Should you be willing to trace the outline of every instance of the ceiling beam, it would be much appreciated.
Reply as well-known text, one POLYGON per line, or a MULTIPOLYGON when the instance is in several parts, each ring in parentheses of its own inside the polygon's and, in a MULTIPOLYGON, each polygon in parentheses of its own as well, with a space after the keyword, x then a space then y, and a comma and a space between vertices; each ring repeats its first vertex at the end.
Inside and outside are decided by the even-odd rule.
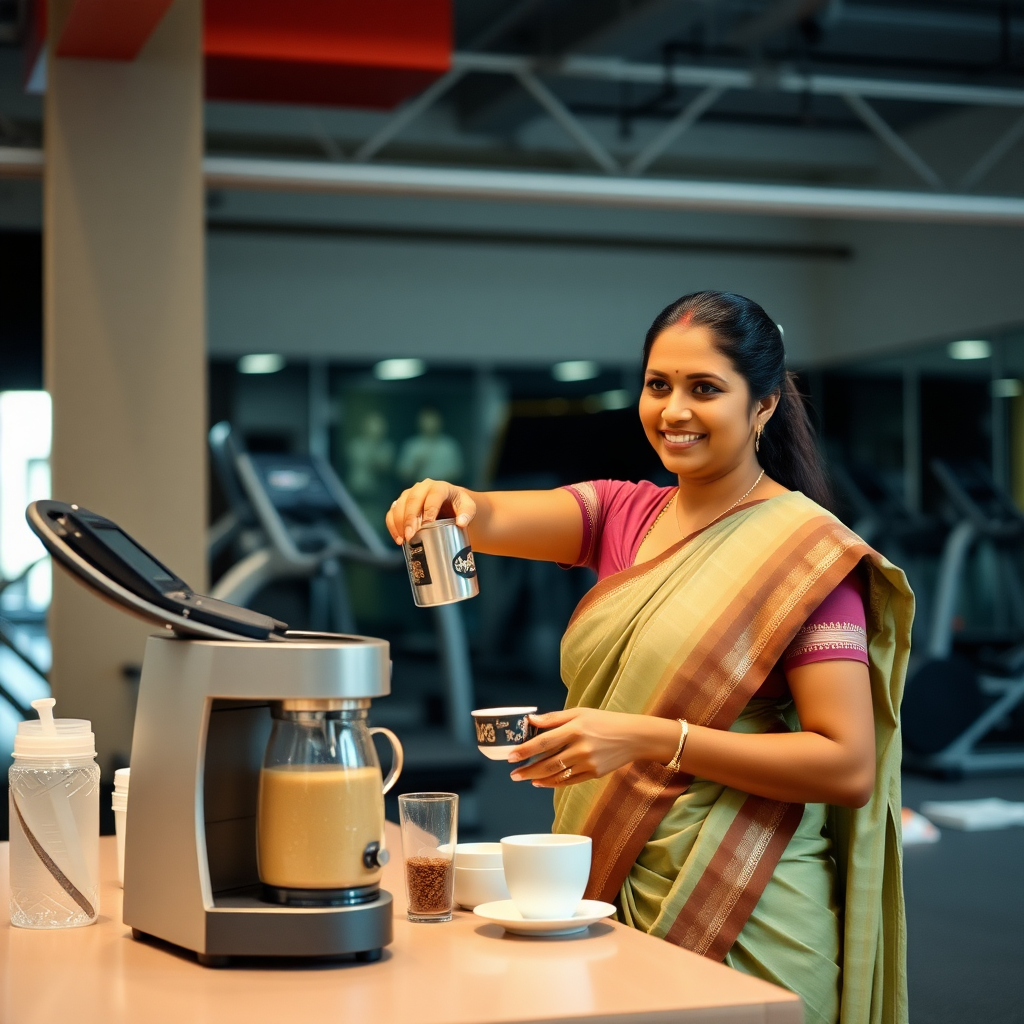
MULTIPOLYGON (((956 194, 615 177, 610 176, 539 173, 217 157, 204 158, 205 185, 210 188, 318 193, 397 195, 467 200, 570 203, 606 207, 687 210, 802 217, 966 223, 1024 227, 1024 198, 956 194)), ((0 148, 0 177, 42 177, 45 159, 41 150, 0 148)))
POLYGON ((616 58, 573 56, 556 61, 538 60, 514 55, 460 52, 452 54, 452 66, 483 73, 514 75, 524 69, 550 77, 643 84, 705 87, 715 85, 731 90, 775 89, 786 93, 826 95, 842 98, 849 94, 870 98, 959 105, 1024 107, 1024 89, 944 82, 833 75, 807 74, 788 68, 777 69, 773 76, 766 75, 765 70, 690 65, 666 67, 660 64, 630 62, 616 58))

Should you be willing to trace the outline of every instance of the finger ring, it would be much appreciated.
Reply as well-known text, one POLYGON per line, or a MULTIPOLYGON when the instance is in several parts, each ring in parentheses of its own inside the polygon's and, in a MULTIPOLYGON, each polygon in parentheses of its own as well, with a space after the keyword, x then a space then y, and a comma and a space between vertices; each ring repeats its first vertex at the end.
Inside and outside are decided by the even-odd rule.
POLYGON ((564 771, 561 776, 562 780, 567 780, 571 777, 572 773, 572 768, 568 766, 564 771))
POLYGON ((568 770, 566 765, 564 763, 561 758, 557 758, 557 762, 564 773, 564 771, 568 770))

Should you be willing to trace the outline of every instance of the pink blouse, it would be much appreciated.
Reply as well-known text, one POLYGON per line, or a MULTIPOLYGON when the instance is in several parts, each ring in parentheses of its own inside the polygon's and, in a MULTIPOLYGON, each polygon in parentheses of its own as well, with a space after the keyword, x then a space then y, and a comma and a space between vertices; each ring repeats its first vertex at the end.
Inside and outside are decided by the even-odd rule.
MULTIPOLYGON (((648 481, 638 482, 598 480, 571 485, 566 488, 575 498, 580 507, 583 520, 583 536, 580 553, 574 565, 590 567, 597 572, 599 580, 633 565, 640 545, 657 517, 672 496, 674 487, 660 487, 648 481)), ((855 569, 829 594, 808 618, 755 696, 774 697, 786 692, 784 671, 809 663, 828 660, 853 660, 868 664, 863 582, 855 569)))

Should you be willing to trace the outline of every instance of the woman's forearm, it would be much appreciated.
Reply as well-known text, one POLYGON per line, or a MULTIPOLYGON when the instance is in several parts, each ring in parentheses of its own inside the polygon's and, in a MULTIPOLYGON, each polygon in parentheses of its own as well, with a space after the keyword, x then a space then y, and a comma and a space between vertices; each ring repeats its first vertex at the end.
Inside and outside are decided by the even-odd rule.
MULTIPOLYGON (((789 802, 819 802, 857 806, 867 801, 873 781, 873 771, 864 771, 857 758, 839 743, 819 734, 806 732, 753 734, 726 731, 689 724, 687 738, 679 768, 687 774, 709 779, 752 794, 789 802)), ((651 760, 665 765, 675 755, 682 729, 677 721, 637 715, 634 727, 636 746, 634 760, 651 760)))
POLYGON ((840 743, 813 732, 749 734, 692 726, 680 764, 680 771, 710 779, 751 794, 788 802, 809 803, 819 802, 849 806, 862 806, 870 796, 874 778, 873 764, 866 766, 840 743))

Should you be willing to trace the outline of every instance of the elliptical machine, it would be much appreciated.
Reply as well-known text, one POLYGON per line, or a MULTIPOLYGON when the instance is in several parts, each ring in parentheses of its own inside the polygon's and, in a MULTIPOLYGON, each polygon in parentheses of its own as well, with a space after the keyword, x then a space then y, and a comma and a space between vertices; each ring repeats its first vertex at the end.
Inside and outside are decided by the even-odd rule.
POLYGON ((1021 575, 1021 560, 1024 549, 1024 516, 982 463, 955 464, 935 459, 931 467, 957 517, 944 546, 934 598, 926 660, 909 681, 901 710, 906 748, 904 762, 911 769, 948 776, 1024 770, 1024 741, 982 744, 1024 701, 1024 586, 1021 575), (992 608, 980 611, 990 619, 988 626, 967 629, 959 611, 971 570, 983 578, 982 588, 991 596, 992 608))
POLYGON ((936 571, 949 529, 948 525, 937 518, 910 508, 899 489, 879 469, 861 464, 846 465, 834 464, 831 468, 832 475, 853 516, 852 530, 904 570, 917 598, 917 612, 914 625, 914 645, 927 645, 927 626, 931 612, 929 600, 935 588, 936 571))

